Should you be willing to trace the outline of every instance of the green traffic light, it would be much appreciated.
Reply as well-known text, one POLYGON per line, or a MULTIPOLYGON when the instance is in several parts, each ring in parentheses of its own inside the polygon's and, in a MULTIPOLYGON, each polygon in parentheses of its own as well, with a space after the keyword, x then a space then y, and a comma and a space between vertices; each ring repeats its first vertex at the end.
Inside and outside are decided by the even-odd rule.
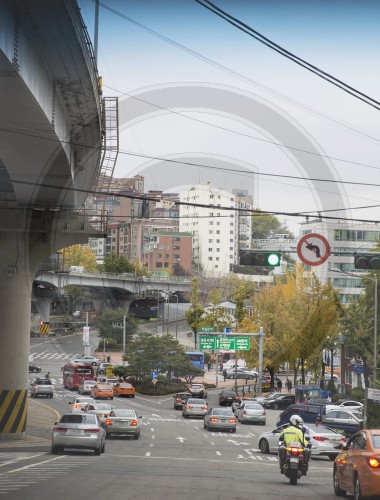
POLYGON ((269 254, 267 260, 268 264, 271 266, 278 266, 280 263, 280 256, 277 254, 269 254))

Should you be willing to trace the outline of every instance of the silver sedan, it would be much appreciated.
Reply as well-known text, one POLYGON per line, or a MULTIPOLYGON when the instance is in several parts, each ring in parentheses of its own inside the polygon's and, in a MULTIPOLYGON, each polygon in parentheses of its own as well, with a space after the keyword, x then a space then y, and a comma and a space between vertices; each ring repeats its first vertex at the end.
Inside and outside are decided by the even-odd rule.
POLYGON ((186 418, 193 416, 201 417, 203 418, 206 414, 208 410, 208 406, 204 399, 193 398, 189 398, 185 404, 183 405, 182 412, 183 417, 186 418))
POLYGON ((237 421, 231 409, 227 408, 211 408, 207 413, 204 418, 204 428, 208 430, 216 429, 223 430, 228 430, 233 433, 236 433, 237 421))
POLYGON ((130 409, 113 409, 109 414, 109 416, 105 419, 104 428, 106 432, 106 436, 108 437, 112 435, 133 435, 135 440, 139 439, 140 435, 141 421, 142 417, 137 415, 135 411, 130 409))
POLYGON ((239 422, 244 423, 255 423, 265 425, 266 423, 266 413, 262 405, 257 403, 251 402, 242 402, 237 408, 235 414, 239 422))
POLYGON ((62 451, 66 448, 83 449, 93 450, 95 455, 99 455, 105 451, 105 442, 106 434, 98 418, 95 414, 85 414, 71 413, 69 414, 64 414, 58 422, 57 421, 53 428, 51 453, 56 454, 62 451))

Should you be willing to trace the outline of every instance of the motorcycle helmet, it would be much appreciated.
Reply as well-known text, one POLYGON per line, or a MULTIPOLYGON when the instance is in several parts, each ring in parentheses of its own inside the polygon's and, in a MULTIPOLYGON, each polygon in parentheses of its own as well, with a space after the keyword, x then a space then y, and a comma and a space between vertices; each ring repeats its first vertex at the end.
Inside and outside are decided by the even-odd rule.
POLYGON ((290 418, 290 423, 296 427, 301 427, 304 423, 302 418, 298 415, 292 415, 290 418))

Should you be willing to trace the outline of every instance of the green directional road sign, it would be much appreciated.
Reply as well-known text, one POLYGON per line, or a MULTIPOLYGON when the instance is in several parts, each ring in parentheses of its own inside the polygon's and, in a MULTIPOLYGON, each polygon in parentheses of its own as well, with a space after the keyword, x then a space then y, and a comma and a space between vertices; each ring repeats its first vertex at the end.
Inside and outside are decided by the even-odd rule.
POLYGON ((212 326, 209 326, 205 327, 200 327, 200 332, 213 332, 213 328, 212 326))
POLYGON ((210 336, 200 335, 199 337, 200 349, 211 350, 215 349, 226 350, 250 350, 250 341, 249 337, 223 336, 210 336))

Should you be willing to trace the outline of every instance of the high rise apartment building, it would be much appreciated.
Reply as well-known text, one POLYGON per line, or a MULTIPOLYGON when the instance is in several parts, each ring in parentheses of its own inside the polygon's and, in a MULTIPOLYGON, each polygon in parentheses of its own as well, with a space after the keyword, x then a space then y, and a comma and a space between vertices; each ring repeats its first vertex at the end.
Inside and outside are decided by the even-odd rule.
POLYGON ((234 192, 214 187, 208 183, 195 185, 180 194, 180 232, 191 232, 193 239, 193 265, 201 270, 208 276, 224 275, 230 273, 230 266, 237 263, 239 246, 243 248, 250 248, 252 231, 251 220, 252 197, 246 192, 234 192))
POLYGON ((342 303, 347 303, 350 299, 354 300, 358 299, 363 290, 363 286, 360 277, 343 274, 346 273, 365 276, 365 272, 354 269, 354 252, 368 252, 374 249, 374 247, 380 240, 380 227, 373 223, 350 223, 343 221, 325 221, 317 219, 300 224, 300 238, 305 235, 312 233, 322 234, 328 241, 331 249, 331 253, 328 259, 323 265, 313 267, 315 274, 324 282, 330 281, 339 292, 342 303), (341 273, 334 271, 339 269, 341 273))

